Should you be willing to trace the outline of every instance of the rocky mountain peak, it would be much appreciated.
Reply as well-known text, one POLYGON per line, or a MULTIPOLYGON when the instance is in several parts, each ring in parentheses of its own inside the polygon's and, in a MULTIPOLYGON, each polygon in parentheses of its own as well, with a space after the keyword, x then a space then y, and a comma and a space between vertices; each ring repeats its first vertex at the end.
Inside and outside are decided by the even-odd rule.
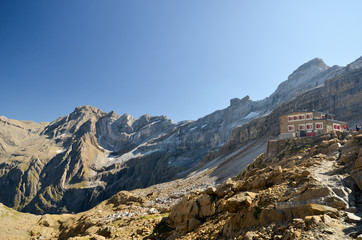
POLYGON ((230 106, 235 106, 241 104, 245 104, 249 102, 250 100, 251 102, 250 96, 249 95, 245 96, 245 97, 241 99, 237 98, 234 98, 230 100, 230 106))
POLYGON ((117 114, 116 114, 113 110, 109 112, 105 117, 107 118, 111 118, 113 120, 117 120, 120 116, 117 114))
POLYGON ((351 70, 353 70, 357 69, 362 68, 362 57, 359 58, 350 64, 349 64, 345 67, 351 70))
POLYGON ((319 58, 315 58, 297 68, 288 78, 288 80, 298 79, 301 77, 303 77, 303 79, 308 79, 312 76, 316 75, 328 69, 330 67, 324 63, 326 62, 319 58))
POLYGON ((122 114, 117 121, 119 121, 119 122, 123 127, 123 125, 132 126, 132 125, 136 120, 132 115, 125 113, 126 114, 122 114))
POLYGON ((85 106, 80 106, 75 108, 73 112, 75 114, 95 114, 104 113, 104 112, 97 108, 89 105, 83 105, 85 106))
POLYGON ((106 115, 106 113, 97 108, 87 105, 83 105, 85 106, 76 107, 74 111, 67 116, 61 117, 56 120, 52 122, 46 127, 42 133, 51 137, 57 137, 63 134, 68 133, 74 133, 79 130, 81 126, 85 123, 89 121, 95 122, 98 119, 106 115))
POLYGON ((85 106, 76 107, 74 111, 66 117, 68 117, 68 120, 74 120, 82 122, 89 119, 93 117, 98 117, 96 118, 103 117, 105 114, 106 116, 106 113, 97 108, 87 105, 83 105, 85 106))
POLYGON ((329 68, 329 66, 320 58, 315 58, 311 60, 302 65, 295 70, 295 72, 309 70, 307 69, 313 68, 317 68, 321 70, 325 70, 329 68))

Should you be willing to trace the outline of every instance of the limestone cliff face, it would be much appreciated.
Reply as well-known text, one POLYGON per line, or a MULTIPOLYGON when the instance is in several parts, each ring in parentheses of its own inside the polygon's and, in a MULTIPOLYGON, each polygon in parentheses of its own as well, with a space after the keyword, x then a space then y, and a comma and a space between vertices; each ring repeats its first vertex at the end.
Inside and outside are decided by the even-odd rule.
POLYGON ((143 115, 138 120, 127 114, 119 115, 113 112, 107 113, 90 106, 77 107, 71 114, 59 118, 51 123, 31 123, 0 118, 0 191, 5 194, 0 194, 0 202, 20 210, 36 213, 78 212, 88 209, 121 190, 140 188, 182 177, 204 166, 216 157, 230 153, 254 139, 278 134, 278 117, 291 109, 313 109, 334 112, 340 120, 360 119, 361 95, 361 69, 357 68, 358 64, 353 64, 345 68, 329 67, 320 59, 315 59, 299 67, 271 96, 261 101, 253 101, 248 97, 232 99, 230 106, 225 109, 217 111, 195 121, 186 121, 175 123, 163 116, 153 116, 143 115), (295 97, 299 92, 304 94, 295 97))
POLYGON ((276 107, 269 115, 258 118, 244 125, 234 129, 230 138, 220 149, 217 153, 213 153, 204 157, 209 161, 219 156, 235 150, 245 145, 251 141, 265 136, 276 137, 279 133, 279 117, 290 112, 300 110, 314 110, 336 114, 336 119, 350 123, 359 123, 362 119, 362 68, 350 70, 348 65, 346 68, 341 69, 337 75, 327 80, 323 86, 309 91, 295 97, 291 100, 276 107))

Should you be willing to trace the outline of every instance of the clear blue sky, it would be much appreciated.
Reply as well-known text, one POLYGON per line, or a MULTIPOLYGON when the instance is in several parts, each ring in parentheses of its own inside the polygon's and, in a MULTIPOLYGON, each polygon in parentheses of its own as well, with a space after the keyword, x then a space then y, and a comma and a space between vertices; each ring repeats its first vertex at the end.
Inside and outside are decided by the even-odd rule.
POLYGON ((68 0, 60 1, 38 0, 34 1, 0 0, 0 115, 19 120, 52 121, 73 111, 76 106, 91 105, 106 111, 114 110, 117 114, 128 113, 137 117, 143 114, 165 115, 176 121, 199 118, 216 110, 227 107, 231 98, 250 95, 253 100, 259 100, 269 95, 300 65, 316 57, 323 58, 328 65, 345 65, 362 56, 362 1, 289 1, 262 1, 256 0, 240 1, 184 0, 174 1, 68 0))

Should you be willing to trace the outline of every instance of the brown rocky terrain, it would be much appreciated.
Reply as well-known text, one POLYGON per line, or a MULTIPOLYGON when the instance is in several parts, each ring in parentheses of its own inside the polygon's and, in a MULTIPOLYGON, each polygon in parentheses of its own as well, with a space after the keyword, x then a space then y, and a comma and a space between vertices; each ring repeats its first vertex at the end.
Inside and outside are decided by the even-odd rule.
POLYGON ((187 178, 175 180, 167 183, 158 184, 144 189, 139 189, 131 191, 122 191, 116 194, 109 199, 101 203, 88 211, 76 214, 68 214, 54 215, 46 214, 38 217, 38 222, 27 229, 30 239, 142 239, 152 234, 153 230, 161 220, 169 214, 171 207, 175 205, 182 198, 193 191, 200 191, 214 186, 214 180, 209 177, 210 170, 206 170, 187 178))
POLYGON ((201 192, 193 192, 173 207, 167 219, 160 224, 173 229, 166 233, 154 233, 151 238, 158 239, 348 239, 361 238, 362 230, 361 219, 362 213, 360 197, 361 193, 362 132, 352 136, 348 133, 327 135, 317 138, 310 138, 286 140, 279 140, 275 146, 279 149, 269 159, 262 154, 239 175, 224 182, 216 188, 210 188, 201 192))

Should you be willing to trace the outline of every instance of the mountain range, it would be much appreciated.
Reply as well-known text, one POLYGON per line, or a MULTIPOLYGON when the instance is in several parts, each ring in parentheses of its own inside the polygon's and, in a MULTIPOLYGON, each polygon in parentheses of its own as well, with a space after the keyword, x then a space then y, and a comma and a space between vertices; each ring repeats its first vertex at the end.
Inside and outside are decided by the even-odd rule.
POLYGON ((231 99, 229 107, 214 112, 195 121, 183 121, 176 123, 164 116, 154 116, 144 115, 136 119, 128 114, 118 115, 112 111, 108 113, 90 106, 77 107, 73 112, 50 123, 37 123, 30 121, 19 121, 0 116, 0 202, 17 210, 36 214, 81 212, 87 210, 122 190, 131 190, 205 173, 210 181, 218 183, 237 174, 265 149, 267 140, 276 137, 279 133, 279 116, 295 110, 315 110, 329 112, 335 114, 337 119, 353 124, 362 122, 362 57, 345 67, 335 66, 329 67, 318 57, 298 67, 269 97, 259 101, 252 101, 249 96, 231 99))

